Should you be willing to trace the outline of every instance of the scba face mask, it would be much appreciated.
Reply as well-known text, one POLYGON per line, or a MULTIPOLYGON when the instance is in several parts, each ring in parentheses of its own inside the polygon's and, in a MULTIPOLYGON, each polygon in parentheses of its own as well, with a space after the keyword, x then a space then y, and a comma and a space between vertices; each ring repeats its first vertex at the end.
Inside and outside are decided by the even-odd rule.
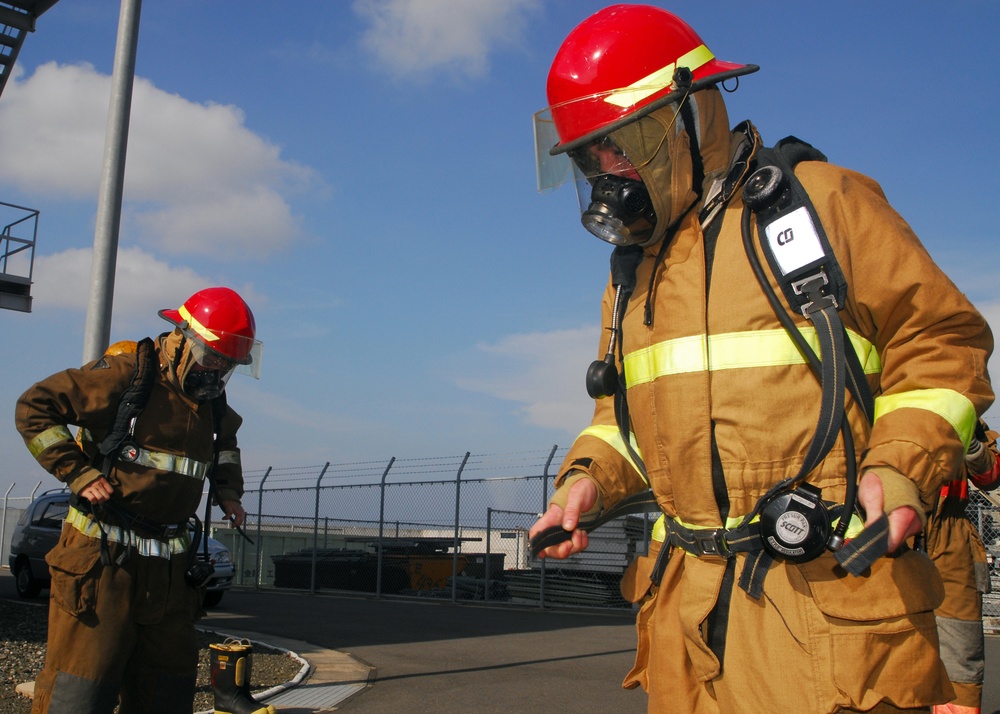
POLYGON ((219 397, 223 392, 230 376, 232 375, 232 371, 224 372, 217 370, 192 370, 185 378, 183 384, 183 391, 199 402, 205 402, 219 397))
POLYGON ((601 239, 616 246, 641 245, 651 238, 656 222, 656 216, 649 193, 642 181, 606 174, 593 179, 589 206, 582 212, 581 221, 585 228, 591 233, 601 239))
POLYGON ((558 185, 566 177, 572 177, 576 187, 582 223, 588 231, 603 240, 617 246, 646 245, 653 241, 658 217, 649 191, 640 173, 656 156, 665 143, 666 131, 662 123, 639 120, 562 154, 545 156, 539 165, 539 186, 544 190, 558 185))

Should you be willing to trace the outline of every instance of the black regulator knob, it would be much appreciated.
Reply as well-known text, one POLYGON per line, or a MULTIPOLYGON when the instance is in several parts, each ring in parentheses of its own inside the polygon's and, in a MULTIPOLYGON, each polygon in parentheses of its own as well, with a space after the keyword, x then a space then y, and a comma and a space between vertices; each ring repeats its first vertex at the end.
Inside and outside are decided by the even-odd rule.
POLYGON ((760 514, 760 530, 765 550, 777 559, 798 563, 813 560, 821 555, 827 547, 832 530, 830 513, 820 497, 820 490, 809 484, 802 484, 798 488, 777 493, 763 507, 760 514))
POLYGON ((746 181, 743 188, 743 203, 752 210, 757 211, 766 208, 774 202, 784 189, 785 179, 783 172, 777 166, 767 165, 755 170, 746 181))

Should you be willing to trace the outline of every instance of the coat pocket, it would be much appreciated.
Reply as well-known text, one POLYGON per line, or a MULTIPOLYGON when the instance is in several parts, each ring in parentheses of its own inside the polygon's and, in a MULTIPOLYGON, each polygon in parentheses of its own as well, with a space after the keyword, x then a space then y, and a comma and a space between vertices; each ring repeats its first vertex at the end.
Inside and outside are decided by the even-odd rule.
POLYGON ((992 590, 986 551, 985 547, 977 530, 970 525, 968 529, 970 550, 972 554, 973 567, 976 585, 978 592, 984 595, 990 594, 992 590))
POLYGON ((622 686, 627 689, 632 689, 639 685, 648 692, 648 671, 652 642, 652 618, 655 607, 659 588, 651 585, 643 595, 645 599, 636 618, 637 646, 634 666, 624 679, 622 686))
POLYGON ((653 585, 651 578, 662 544, 655 541, 650 544, 648 555, 636 557, 626 569, 620 582, 620 593, 625 600, 632 603, 638 603, 644 599, 653 585))
POLYGON ((69 527, 65 527, 59 543, 46 557, 51 576, 50 594, 55 604, 69 614, 78 617, 95 610, 101 571, 100 560, 100 542, 83 535, 69 527))
POLYGON ((814 606, 812 634, 814 652, 827 652, 833 682, 839 691, 849 699, 845 706, 866 710, 881 700, 887 700, 899 708, 920 707, 947 700, 951 689, 938 654, 938 639, 933 611, 944 599, 943 585, 934 565, 923 553, 908 551, 897 557, 879 559, 865 577, 848 576, 829 555, 796 567, 804 581, 814 606))

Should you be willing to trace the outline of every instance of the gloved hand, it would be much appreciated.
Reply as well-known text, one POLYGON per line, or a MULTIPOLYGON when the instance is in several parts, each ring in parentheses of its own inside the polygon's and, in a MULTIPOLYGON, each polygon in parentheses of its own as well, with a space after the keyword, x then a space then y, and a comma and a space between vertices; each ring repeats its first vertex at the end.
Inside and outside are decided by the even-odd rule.
POLYGON ((579 471, 569 475, 553 496, 548 509, 529 531, 529 538, 553 526, 561 525, 564 530, 573 532, 571 539, 549 547, 539 553, 539 557, 566 558, 585 549, 589 544, 588 534, 584 531, 577 529, 581 516, 593 515, 601 511, 601 498, 596 482, 589 476, 579 471))

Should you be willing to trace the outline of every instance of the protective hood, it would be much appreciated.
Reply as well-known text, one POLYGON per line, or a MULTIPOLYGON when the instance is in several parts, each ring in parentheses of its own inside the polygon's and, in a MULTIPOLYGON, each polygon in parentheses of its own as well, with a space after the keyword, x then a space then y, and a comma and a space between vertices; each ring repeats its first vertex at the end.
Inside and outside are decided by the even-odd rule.
POLYGON ((687 127, 677 103, 669 104, 611 133, 610 137, 624 152, 635 166, 650 195, 657 219, 652 235, 643 245, 650 246, 661 242, 668 230, 704 193, 714 180, 726 173, 729 164, 731 138, 728 114, 720 91, 715 86, 692 93, 686 100, 690 105, 704 176, 702 186, 694 187, 695 173, 691 147, 691 127, 687 127))
POLYGON ((199 401, 192 395, 187 393, 184 388, 185 381, 196 363, 196 360, 192 351, 193 342, 185 338, 180 329, 176 329, 171 332, 160 335, 158 339, 160 350, 160 369, 165 372, 167 380, 184 398, 194 402, 199 401))

